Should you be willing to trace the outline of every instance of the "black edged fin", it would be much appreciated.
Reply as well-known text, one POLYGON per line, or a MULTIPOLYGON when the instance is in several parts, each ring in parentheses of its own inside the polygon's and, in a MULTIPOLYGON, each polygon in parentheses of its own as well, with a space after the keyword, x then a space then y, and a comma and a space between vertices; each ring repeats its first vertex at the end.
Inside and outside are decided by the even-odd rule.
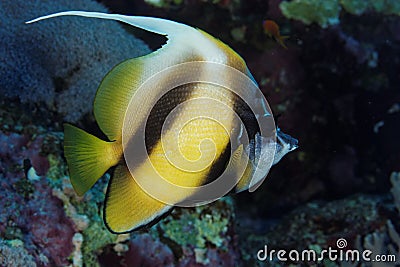
POLYGON ((114 233, 126 233, 146 227, 155 223, 166 213, 172 209, 172 206, 166 204, 155 199, 142 190, 130 173, 128 169, 125 165, 118 165, 114 171, 107 190, 104 211, 104 222, 109 230, 114 233))

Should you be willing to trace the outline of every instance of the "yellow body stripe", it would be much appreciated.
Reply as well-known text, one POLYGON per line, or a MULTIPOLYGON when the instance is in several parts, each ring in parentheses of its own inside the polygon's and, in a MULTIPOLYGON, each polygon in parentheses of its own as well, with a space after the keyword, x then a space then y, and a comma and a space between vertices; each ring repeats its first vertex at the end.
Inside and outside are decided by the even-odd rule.
MULTIPOLYGON (((228 146, 230 131, 232 127, 233 117, 233 111, 226 108, 233 103, 229 95, 225 95, 221 93, 221 88, 217 86, 206 84, 201 85, 190 85, 194 88, 190 99, 199 100, 199 102, 194 102, 190 101, 183 103, 177 117, 172 119, 172 123, 162 137, 156 144, 148 158, 143 164, 131 170, 134 176, 138 179, 142 178, 141 182, 149 184, 156 195, 155 197, 160 196, 164 199, 171 199, 175 204, 185 199, 187 195, 178 194, 179 190, 175 192, 168 191, 160 184, 154 182, 154 169, 160 177, 173 184, 178 186, 189 187, 195 187, 204 184, 210 172, 211 168, 228 146), (221 102, 219 106, 202 104, 202 100, 209 101, 208 97, 221 102), (173 200, 170 196, 176 196, 173 200), (195 121, 191 119, 198 117, 195 121), (199 117, 200 114, 205 117, 199 117)), ((196 192, 188 190, 185 192, 189 194, 196 192)))

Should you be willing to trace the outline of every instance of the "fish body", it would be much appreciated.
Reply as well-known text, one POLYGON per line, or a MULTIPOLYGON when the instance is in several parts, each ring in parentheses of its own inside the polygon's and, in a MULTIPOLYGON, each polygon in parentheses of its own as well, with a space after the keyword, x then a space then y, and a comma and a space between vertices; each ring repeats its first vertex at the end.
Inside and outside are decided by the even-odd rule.
POLYGON ((280 45, 286 49, 287 49, 287 47, 284 42, 284 40, 288 38, 288 36, 281 36, 280 34, 280 30, 278 25, 275 21, 271 20, 264 20, 263 23, 264 32, 270 37, 274 38, 280 45))
MULTIPOLYGON (((272 118, 266 109, 262 114, 254 114, 251 109, 241 97, 223 86, 213 83, 193 82, 179 85, 164 94, 160 93, 161 88, 188 75, 204 77, 213 75, 213 71, 201 66, 185 63, 196 62, 209 62, 230 67, 254 83, 254 79, 242 58, 228 46, 205 32, 180 23, 157 18, 76 11, 68 11, 42 17, 28 22, 30 23, 49 18, 68 15, 117 20, 148 31, 167 36, 167 42, 158 50, 148 55, 127 60, 117 65, 105 76, 96 93, 93 110, 96 121, 108 140, 102 140, 70 124, 64 124, 64 150, 68 165, 71 183, 78 195, 84 195, 108 169, 115 165, 107 190, 104 208, 104 221, 110 231, 116 233, 129 232, 151 224, 167 213, 176 205, 198 193, 197 187, 216 180, 226 168, 231 175, 237 176, 237 184, 232 191, 240 192, 251 187, 251 179, 258 170, 256 162, 266 161, 265 166, 277 163, 284 155, 297 147, 297 141, 287 135, 270 145, 274 146, 273 153, 266 154, 265 141, 257 122, 258 116, 268 116, 272 118), (187 69, 174 75, 160 76, 149 90, 141 90, 142 86, 162 72, 183 63, 187 69), (244 130, 248 133, 249 145, 233 144, 230 136, 235 136, 239 141, 242 137, 244 130), (136 148, 144 141, 147 155, 138 153, 136 148), (147 185, 159 197, 155 197, 144 189, 147 185), (163 177, 163 183, 154 182, 157 175, 163 177), (168 187, 171 183, 176 187, 168 187), (143 129, 144 136, 139 129, 143 129)), ((233 87, 238 85, 234 75, 221 72, 217 77, 233 87)), ((256 182, 260 182, 266 173, 261 171, 256 182)), ((267 105, 260 100, 260 106, 267 105)))

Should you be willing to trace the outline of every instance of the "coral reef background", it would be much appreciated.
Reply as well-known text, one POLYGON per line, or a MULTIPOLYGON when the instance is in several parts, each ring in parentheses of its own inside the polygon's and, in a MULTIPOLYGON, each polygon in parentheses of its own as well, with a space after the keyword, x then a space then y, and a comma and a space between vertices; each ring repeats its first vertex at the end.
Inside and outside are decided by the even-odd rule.
MULTIPOLYGON (((335 248, 338 238, 346 238, 348 249, 370 249, 376 254, 393 254, 400 260, 400 121, 400 5, 398 0, 294 0, 290 1, 270 0, 105 0, 97 2, 91 0, 29 1, 0 1, 0 94, 0 260, 0 266, 266 266, 282 266, 280 261, 262 262, 257 259, 257 252, 266 245, 274 249, 312 249, 319 251, 330 246, 335 248), (73 122, 98 135, 91 111, 94 94, 103 76, 115 65, 125 59, 143 55, 160 46, 166 39, 138 30, 127 30, 120 24, 108 21, 66 17, 26 26, 23 22, 48 13, 75 9, 163 17, 203 29, 235 49, 245 60, 269 102, 280 126, 298 139, 300 147, 271 170, 268 178, 257 191, 227 197, 211 205, 188 209, 178 209, 147 231, 115 236, 106 230, 102 220, 102 208, 107 180, 107 174, 83 197, 77 197, 70 184, 62 149, 62 122, 73 122), (281 34, 290 36, 286 41, 288 49, 283 48, 263 32, 262 21, 270 18, 280 25, 281 34)), ((358 266, 354 263, 327 260, 317 263, 321 266, 358 266)), ((292 261, 293 267, 312 264, 292 261)), ((365 262, 361 266, 381 266, 365 262)), ((392 262, 384 266, 397 266, 392 262)))
POLYGON ((141 41, 129 35, 116 23, 108 23, 102 20, 95 20, 89 23, 83 19, 64 18, 39 25, 28 25, 24 23, 29 18, 34 18, 44 14, 50 14, 58 11, 80 9, 107 12, 105 7, 93 1, 63 1, 1 1, 0 6, 0 14, 2 18, 0 36, 1 57, 0 66, 0 93, 7 98, 18 98, 23 103, 29 106, 33 103, 46 105, 45 109, 63 116, 67 121, 76 122, 91 111, 91 106, 96 90, 102 79, 109 70, 118 63, 126 59, 143 55, 149 51, 146 45, 141 41))

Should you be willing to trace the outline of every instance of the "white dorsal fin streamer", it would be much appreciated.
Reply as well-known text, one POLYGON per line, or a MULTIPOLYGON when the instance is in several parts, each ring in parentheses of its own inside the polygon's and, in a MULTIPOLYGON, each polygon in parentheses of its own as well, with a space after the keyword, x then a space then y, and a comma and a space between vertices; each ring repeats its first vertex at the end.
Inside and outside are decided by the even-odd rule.
POLYGON ((137 16, 130 16, 115 14, 110 14, 97 12, 75 11, 65 11, 44 16, 25 22, 28 24, 51 18, 63 16, 79 16, 84 17, 106 19, 111 20, 115 20, 129 24, 133 26, 138 27, 151 32, 162 35, 172 35, 176 32, 182 30, 183 28, 188 29, 193 29, 192 27, 176 22, 164 19, 151 17, 137 16))

